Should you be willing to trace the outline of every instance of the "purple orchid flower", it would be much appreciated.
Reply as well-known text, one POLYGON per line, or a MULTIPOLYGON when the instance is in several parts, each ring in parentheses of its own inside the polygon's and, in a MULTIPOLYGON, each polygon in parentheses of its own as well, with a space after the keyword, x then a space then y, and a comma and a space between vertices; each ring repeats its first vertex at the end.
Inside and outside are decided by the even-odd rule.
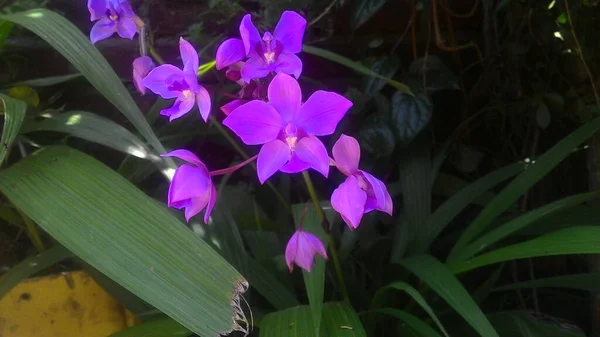
POLYGON ((333 209, 340 213, 342 218, 351 229, 356 229, 359 225, 363 215, 373 210, 378 210, 386 213, 392 216, 393 206, 391 197, 384 183, 366 172, 358 169, 358 165, 360 160, 360 147, 358 142, 355 138, 342 134, 333 147, 333 156, 336 166, 341 172, 347 176, 346 180, 334 191, 331 197, 331 202, 333 209))
POLYGON ((255 145, 264 144, 258 154, 257 165, 258 178, 262 184, 278 170, 288 173, 296 173, 312 168, 327 177, 329 172, 329 159, 326 148, 316 136, 323 136, 332 134, 340 121, 352 105, 350 101, 336 93, 324 91, 317 91, 309 97, 305 103, 301 104, 302 94, 298 82, 290 76, 283 73, 278 73, 268 86, 267 94, 269 103, 259 100, 253 100, 244 104, 232 111, 223 123, 239 136, 246 145, 255 145))
POLYGON ((247 103, 247 100, 237 99, 231 101, 220 107, 220 110, 227 116, 234 110, 244 104, 247 103))
POLYGON ((88 0, 88 6, 91 21, 97 21, 92 28, 90 34, 90 39, 93 44, 109 37, 116 33, 123 38, 132 39, 138 30, 134 19, 136 16, 127 0, 88 0))
POLYGON ((156 67, 151 58, 147 56, 142 56, 137 58, 133 62, 133 81, 135 86, 137 90, 140 94, 144 95, 146 91, 146 87, 142 84, 142 80, 150 71, 156 67))
POLYGON ((299 77, 302 71, 302 61, 295 55, 302 50, 302 42, 307 22, 302 16, 292 11, 283 11, 280 20, 276 26, 273 35, 268 31, 264 33, 262 38, 252 22, 250 13, 244 16, 239 28, 241 39, 229 39, 223 42, 217 50, 216 61, 217 69, 221 69, 249 57, 241 70, 241 76, 248 83, 251 79, 264 78, 272 72, 277 73, 281 72, 299 77))
POLYGON ((294 263, 306 271, 310 272, 314 263, 315 255, 318 254, 327 260, 328 259, 325 247, 318 237, 299 228, 293 235, 288 242, 285 252, 285 259, 290 272, 293 272, 294 263))
POLYGON ((190 112, 196 102, 203 120, 207 121, 211 108, 211 103, 210 96, 207 90, 198 83, 197 74, 199 67, 199 60, 197 52, 191 44, 184 39, 180 37, 180 52, 184 67, 181 69, 169 64, 162 65, 155 68, 142 80, 142 84, 149 89, 163 98, 168 99, 176 98, 174 105, 170 108, 162 110, 161 114, 169 117, 170 122, 181 117, 190 112))
POLYGON ((186 150, 180 149, 161 155, 164 157, 176 157, 187 162, 192 165, 186 164, 182 165, 176 170, 170 185, 168 193, 168 206, 178 209, 185 208, 185 217, 188 222, 191 218, 199 213, 205 208, 204 218, 204 222, 208 223, 210 215, 213 210, 216 203, 217 195, 216 189, 211 179, 209 171, 199 158, 191 152, 186 150))

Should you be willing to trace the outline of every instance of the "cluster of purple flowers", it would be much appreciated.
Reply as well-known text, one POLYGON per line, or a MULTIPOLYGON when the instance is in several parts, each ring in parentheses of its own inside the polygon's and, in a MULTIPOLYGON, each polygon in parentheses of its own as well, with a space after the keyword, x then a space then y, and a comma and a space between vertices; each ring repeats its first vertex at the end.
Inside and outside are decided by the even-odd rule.
MULTIPOLYGON (((352 102, 335 92, 317 90, 303 103, 301 89, 297 81, 302 72, 302 63, 296 54, 300 52, 307 23, 302 16, 292 11, 284 11, 272 34, 268 30, 261 36, 248 14, 243 17, 239 30, 241 39, 233 38, 224 41, 216 52, 216 69, 226 69, 226 76, 240 85, 239 97, 220 107, 226 116, 223 123, 247 145, 261 145, 258 155, 242 164, 248 163, 256 157, 258 179, 262 185, 277 172, 296 173, 312 169, 328 178, 330 166, 334 166, 348 178, 331 195, 332 206, 352 230, 358 227, 364 214, 376 210, 391 214, 394 206, 384 183, 367 172, 359 169, 360 147, 356 139, 343 134, 333 146, 331 159, 319 137, 333 134, 338 124, 352 106, 352 102)), ((183 68, 168 64, 155 66, 150 57, 143 55, 133 61, 133 77, 136 88, 142 95, 148 89, 165 99, 175 99, 173 106, 160 112, 171 120, 182 117, 197 106, 203 120, 207 122, 211 109, 211 101, 208 91, 198 83, 199 58, 195 48, 181 37, 179 45, 183 68)), ((177 169, 171 183, 168 194, 168 206, 184 210, 187 221, 204 210, 204 221, 208 222, 217 200, 217 192, 210 176, 232 172, 241 166, 211 172, 196 155, 187 150, 179 149, 163 155, 178 158, 186 162, 177 169)), ((126 0, 87 0, 92 22, 96 21, 90 36, 93 43, 117 33, 122 37, 132 39, 139 21, 126 0)), ((318 237, 301 228, 289 239, 284 256, 291 272, 295 263, 309 272, 312 267, 316 253, 327 259, 325 246, 318 237)))

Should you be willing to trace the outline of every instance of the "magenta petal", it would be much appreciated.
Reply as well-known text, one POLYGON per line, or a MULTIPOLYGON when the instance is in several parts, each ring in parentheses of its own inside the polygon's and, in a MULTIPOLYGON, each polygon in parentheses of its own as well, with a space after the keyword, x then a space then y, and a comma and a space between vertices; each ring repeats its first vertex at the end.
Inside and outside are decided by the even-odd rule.
POLYGON ((268 98, 269 102, 277 111, 282 117, 283 121, 288 122, 292 121, 295 114, 299 109, 301 105, 302 93, 299 84, 295 79, 288 75, 281 73, 275 76, 268 87, 268 98))
POLYGON ((299 78, 302 72, 302 62, 295 54, 287 53, 283 53, 279 55, 274 71, 278 73, 284 73, 292 75, 297 78, 299 78))
POLYGON ((168 205, 171 206, 176 203, 185 200, 199 197, 208 192, 209 184, 211 184, 210 177, 204 169, 185 164, 181 166, 176 170, 171 183, 168 194, 168 205))
POLYGON ((203 195, 189 200, 189 204, 185 208, 185 213, 184 211, 186 221, 189 222, 190 219, 202 211, 207 205, 209 201, 210 193, 211 192, 207 191, 203 195))
POLYGON ((274 37, 283 44, 285 52, 294 53, 299 53, 302 49, 302 42, 307 23, 305 19, 294 11, 284 11, 282 14, 280 19, 274 30, 274 37))
POLYGON ((299 231, 296 231, 289 240, 286 246, 285 255, 286 263, 290 272, 293 271, 293 267, 295 260, 297 252, 298 244, 299 231))
POLYGON ((257 56, 253 56, 246 61, 243 65, 241 69, 241 75, 243 80, 248 83, 253 79, 257 79, 266 77, 271 71, 270 67, 261 57, 257 56))
POLYGON ((208 224, 210 217, 211 214, 215 206, 217 199, 217 191, 213 183, 209 184, 211 185, 209 191, 209 198, 208 202, 204 216, 204 221, 207 225, 208 224))
POLYGON ((180 38, 179 45, 180 53, 184 67, 183 72, 191 75, 195 78, 197 77, 197 73, 199 69, 199 60, 198 55, 194 47, 187 41, 181 37, 180 38))
POLYGON ((243 18, 240 25, 239 29, 242 40, 244 45, 246 56, 249 56, 255 45, 261 41, 260 35, 257 29, 253 23, 250 14, 246 14, 243 18))
POLYGON ((360 188, 358 179, 354 176, 350 176, 334 191, 331 197, 331 202, 332 208, 340 214, 348 226, 352 229, 356 229, 359 225, 364 213, 364 207, 367 200, 367 195, 365 191, 360 188))
POLYGON ((257 164, 257 171, 259 180, 262 184, 285 164, 289 161, 291 152, 289 146, 281 140, 276 139, 263 145, 258 155, 257 164))
POLYGON ((145 94, 146 88, 142 83, 142 80, 155 66, 151 58, 147 56, 143 56, 136 58, 133 62, 133 81, 136 88, 142 95, 145 94))
POLYGON ((226 40, 218 47, 216 55, 216 68, 219 70, 223 68, 241 61, 245 58, 246 54, 243 42, 242 40, 236 38, 232 38, 226 40))
POLYGON ((161 110, 160 114, 165 116, 169 116, 169 120, 170 122, 183 116, 193 109, 193 105, 194 107, 195 100, 193 96, 187 97, 179 97, 171 108, 161 110))
POLYGON ((204 121, 207 122, 211 109, 211 100, 210 96, 208 92, 204 87, 199 85, 197 89, 196 90, 196 97, 197 105, 199 109, 199 111, 204 121))
POLYGON ((95 21, 100 19, 106 15, 107 1, 108 0, 88 0, 87 6, 90 13, 90 21, 95 21))
POLYGON ((296 250, 295 263, 303 269, 310 272, 314 263, 316 252, 315 245, 322 251, 319 254, 324 251, 324 246, 317 237, 312 234, 299 230, 299 233, 297 241, 296 250), (317 244, 318 241, 321 247, 317 244))
POLYGON ((117 32, 120 37, 130 39, 131 41, 135 35, 137 31, 137 27, 135 23, 132 19, 126 17, 122 17, 117 23, 116 28, 117 32))
POLYGON ((281 168, 280 171, 286 173, 297 173, 306 170, 311 167, 311 165, 299 159, 296 153, 292 153, 291 157, 288 163, 281 168))
POLYGON ((390 195, 384 183, 370 174, 364 171, 360 171, 365 178, 368 182, 371 188, 368 192, 372 192, 373 196, 376 201, 376 205, 374 208, 378 210, 386 213, 392 216, 393 208, 393 203, 390 195))
POLYGON ((206 167, 202 161, 193 153, 190 151, 183 149, 178 149, 165 154, 160 155, 163 157, 175 157, 185 161, 196 166, 205 170, 207 172, 205 173, 208 177, 208 171, 206 167))
POLYGON ((95 23, 92 28, 90 34, 90 39, 93 45, 94 44, 101 40, 108 38, 113 35, 116 31, 116 25, 109 18, 105 17, 95 23))
POLYGON ((220 107, 220 109, 226 116, 230 114, 233 110, 246 103, 246 101, 244 100, 233 100, 220 107))
POLYGON ((141 82, 144 86, 165 99, 177 98, 181 92, 169 89, 173 81, 181 81, 185 78, 182 70, 170 64, 165 64, 153 69, 141 82))
POLYGON ((338 169, 347 176, 353 175, 357 172, 360 159, 360 146, 358 142, 355 138, 342 134, 333 147, 332 151, 334 160, 338 169))
POLYGON ((283 127, 283 122, 280 116, 275 109, 265 102, 257 100, 253 100, 237 108, 228 116, 223 120, 223 124, 228 127, 241 138, 244 143, 248 145, 254 145, 263 144, 276 139, 278 135, 283 127))
POLYGON ((301 161, 308 163, 314 169, 327 177, 329 172, 329 159, 326 148, 320 140, 313 136, 309 136, 301 139, 298 142, 295 147, 295 153, 301 161))
POLYGON ((323 243, 317 236, 307 232, 304 232, 305 238, 306 240, 311 246, 314 251, 325 259, 327 260, 328 259, 326 249, 324 244, 323 243))
POLYGON ((308 99, 301 107, 294 121, 297 126, 302 128, 309 134, 320 136, 328 135, 333 133, 337 125, 352 105, 352 102, 337 93, 319 90, 312 94, 308 99))

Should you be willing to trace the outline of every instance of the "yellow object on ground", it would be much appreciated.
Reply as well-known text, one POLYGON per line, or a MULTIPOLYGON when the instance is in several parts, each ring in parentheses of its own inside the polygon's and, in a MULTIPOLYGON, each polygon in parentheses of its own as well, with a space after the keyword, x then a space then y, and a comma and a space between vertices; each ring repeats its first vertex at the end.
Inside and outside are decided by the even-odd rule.
POLYGON ((0 337, 106 337, 134 324, 132 315, 102 288, 85 272, 79 271, 25 280, 16 286, 0 300, 0 337))

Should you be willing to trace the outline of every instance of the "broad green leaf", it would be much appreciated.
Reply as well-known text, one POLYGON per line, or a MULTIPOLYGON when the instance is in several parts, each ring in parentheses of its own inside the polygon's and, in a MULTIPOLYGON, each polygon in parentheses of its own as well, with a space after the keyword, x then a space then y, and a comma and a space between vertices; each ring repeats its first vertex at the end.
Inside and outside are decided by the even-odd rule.
POLYGON ((22 81, 11 84, 11 85, 16 86, 20 85, 32 87, 44 87, 51 86, 59 84, 76 79, 83 75, 79 73, 75 73, 77 74, 72 74, 42 78, 38 78, 29 80, 22 81))
POLYGON ((563 139, 529 165, 527 169, 518 176, 493 199, 470 224, 461 236, 451 252, 451 256, 458 250, 472 241, 480 234, 501 214, 515 202, 528 190, 547 174, 572 152, 578 146, 594 134, 600 129, 600 118, 597 118, 582 126, 563 139))
POLYGON ((6 21, 2 20, 1 22, 0 20, 0 51, 2 51, 4 47, 5 42, 7 38, 10 34, 13 28, 13 23, 11 22, 6 21))
POLYGON ((50 267, 63 260, 73 257, 73 254, 63 246, 57 245, 43 252, 25 259, 13 267, 0 278, 0 298, 8 292, 15 286, 22 281, 45 269, 50 267))
POLYGON ((503 181, 514 176, 526 168, 526 163, 519 162, 494 171, 488 174, 465 187, 445 202, 435 210, 427 220, 423 227, 427 229, 427 232, 420 234, 424 236, 423 245, 415 249, 416 252, 423 252, 427 250, 433 241, 453 219, 469 205, 487 191, 503 181))
POLYGON ((381 156, 388 156, 392 154, 395 148, 395 137, 393 132, 387 123, 381 122, 367 125, 363 128, 361 128, 357 136, 360 141, 361 146, 368 152, 381 156))
POLYGON ((335 302, 331 302, 323 304, 323 316, 321 332, 320 336, 337 337, 367 337, 366 333, 357 314, 353 308, 345 303, 335 302))
MULTIPOLYGON (((9 21, 22 26, 38 35, 66 58, 102 95, 122 112, 131 122, 134 126, 151 145, 156 152, 162 153, 166 152, 143 115, 116 74, 103 56, 91 43, 88 38, 74 25, 63 16, 52 11, 44 9, 35 9, 26 12, 4 15, 0 15, 0 19, 9 21)), ((174 168, 174 162, 168 158, 164 160, 174 168)))
POLYGON ((543 278, 511 284, 494 288, 493 291, 504 291, 525 288, 543 287, 575 289, 587 291, 600 291, 600 273, 588 273, 569 275, 564 275, 546 278, 543 278))
POLYGON ((25 117, 27 108, 25 103, 7 96, 0 94, 0 100, 2 103, 2 110, 0 113, 4 115, 4 123, 2 131, 0 149, 0 165, 4 162, 7 154, 19 132, 19 130, 25 117))
POLYGON ((422 337, 441 337, 441 335, 434 329, 426 323, 421 320, 420 318, 416 317, 409 313, 401 310, 389 308, 384 308, 373 310, 372 312, 384 314, 398 319, 402 321, 412 328, 412 329, 422 337))
MULTIPOLYGON (((400 60, 398 56, 394 54, 392 54, 383 58, 377 59, 370 65, 370 69, 375 72, 389 78, 393 77, 398 70, 400 66, 400 60)), ((371 97, 378 93, 386 84, 385 80, 378 78, 372 77, 368 77, 363 79, 362 91, 367 97, 371 97)))
POLYGON ((101 144, 122 152, 136 157, 156 161, 160 159, 153 154, 146 144, 128 130, 120 125, 110 120, 93 113, 85 111, 71 111, 62 113, 57 111, 44 112, 36 118, 30 118, 25 121, 21 133, 27 133, 39 131, 51 131, 64 133, 96 143, 101 144))
POLYGON ((600 227, 579 226, 579 227, 568 228, 550 233, 531 240, 503 247, 468 260, 454 264, 450 268, 454 274, 462 273, 474 269, 499 262, 532 257, 581 254, 600 254, 600 227))
POLYGON ((0 189, 8 199, 69 250, 140 298, 199 335, 215 336, 219 334, 226 334, 233 330, 243 330, 244 320, 240 307, 241 296, 248 284, 238 272, 167 210, 108 167, 91 157, 75 150, 60 146, 53 146, 38 151, 0 173, 0 189))
POLYGON ((561 199, 522 215, 508 222, 478 238, 472 243, 457 251, 452 260, 447 261, 449 266, 472 257, 483 250, 523 228, 543 218, 551 215, 555 213, 575 206, 596 198, 600 196, 600 192, 590 192, 576 195, 561 199))
POLYGON ((345 57, 327 50, 307 45, 303 45, 303 51, 329 60, 338 63, 354 70, 364 75, 365 75, 385 80, 388 84, 405 93, 409 95, 412 95, 410 88, 404 84, 381 75, 364 66, 357 62, 351 60, 345 57))
POLYGON ((405 144, 409 143, 428 125, 432 115, 432 104, 426 96, 420 94, 413 96, 397 91, 392 97, 392 102, 391 125, 399 141, 405 144))
POLYGON ((388 0, 359 0, 355 2, 355 7, 352 14, 350 23, 353 30, 355 30, 367 21, 376 13, 380 10, 387 1, 388 0))
POLYGON ((401 264, 417 276, 443 299, 478 332, 483 336, 490 337, 498 336, 498 334, 494 329, 481 310, 470 295, 455 276, 441 263, 434 258, 428 255, 417 255, 404 260, 401 264))
POLYGON ((175 321, 169 318, 164 318, 134 326, 128 328, 110 336, 111 337, 187 337, 193 333, 175 321))
POLYGON ((433 310, 426 301, 423 297, 418 291, 408 284, 404 282, 398 281, 387 285, 379 289, 374 296, 373 303, 376 305, 381 297, 384 295, 387 290, 392 289, 405 292, 428 314, 438 327, 445 337, 449 336, 444 327, 439 320, 433 310))

